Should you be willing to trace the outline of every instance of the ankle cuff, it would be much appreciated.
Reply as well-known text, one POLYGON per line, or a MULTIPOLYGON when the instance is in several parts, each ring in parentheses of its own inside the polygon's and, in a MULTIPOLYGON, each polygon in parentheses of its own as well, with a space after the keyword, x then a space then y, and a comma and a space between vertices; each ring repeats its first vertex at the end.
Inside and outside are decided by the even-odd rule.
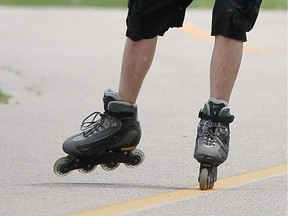
POLYGON ((206 120, 210 120, 215 123, 218 123, 229 124, 233 122, 235 117, 233 115, 225 116, 227 117, 216 116, 208 115, 201 111, 200 111, 198 115, 199 118, 202 119, 206 120))

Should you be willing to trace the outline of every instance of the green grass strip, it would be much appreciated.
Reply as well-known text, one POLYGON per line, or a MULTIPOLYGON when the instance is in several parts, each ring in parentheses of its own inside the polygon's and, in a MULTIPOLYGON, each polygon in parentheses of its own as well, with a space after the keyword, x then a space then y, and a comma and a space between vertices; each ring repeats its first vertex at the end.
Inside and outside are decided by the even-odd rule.
POLYGON ((0 90, 0 103, 4 104, 8 104, 9 100, 9 99, 12 97, 8 95, 1 91, 1 88, 0 90))
MULTIPOLYGON (((0 0, 0 5, 17 6, 80 6, 91 7, 89 6, 98 7, 127 7, 127 4, 128 0, 0 0)), ((287 10, 287 0, 263 0, 262 7, 262 9, 278 9, 287 10)), ((214 5, 214 0, 194 0, 190 7, 197 8, 210 8, 214 5)))

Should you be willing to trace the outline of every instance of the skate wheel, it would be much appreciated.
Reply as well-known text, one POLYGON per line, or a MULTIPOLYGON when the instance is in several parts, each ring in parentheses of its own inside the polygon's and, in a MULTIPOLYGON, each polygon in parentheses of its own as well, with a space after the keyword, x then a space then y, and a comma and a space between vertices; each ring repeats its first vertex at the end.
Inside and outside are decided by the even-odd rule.
POLYGON ((102 169, 106 171, 111 171, 116 169, 121 164, 119 163, 115 163, 111 162, 110 164, 101 164, 102 169))
POLYGON ((89 165, 87 167, 83 168, 79 168, 78 171, 83 174, 87 174, 90 173, 95 170, 97 166, 89 165))
POLYGON ((215 183, 217 180, 217 167, 213 166, 214 167, 204 168, 206 167, 202 168, 201 169, 199 177, 199 186, 201 190, 206 190, 211 189, 213 188, 215 183))
POLYGON ((129 168, 133 168, 138 166, 144 161, 145 157, 144 152, 139 149, 137 149, 130 152, 132 153, 132 154, 138 158, 138 159, 134 161, 137 163, 133 164, 125 163, 125 166, 129 168), (137 160, 139 159, 139 161, 137 160))
POLYGON ((207 168, 203 168, 201 171, 199 178, 199 186, 201 190, 207 190, 208 188, 208 184, 209 170, 207 168))
POLYGON ((63 169, 63 165, 64 165, 70 161, 70 158, 68 157, 63 157, 59 159, 55 162, 54 167, 53 169, 55 174, 59 176, 64 176, 68 175, 71 171, 64 168, 63 169))

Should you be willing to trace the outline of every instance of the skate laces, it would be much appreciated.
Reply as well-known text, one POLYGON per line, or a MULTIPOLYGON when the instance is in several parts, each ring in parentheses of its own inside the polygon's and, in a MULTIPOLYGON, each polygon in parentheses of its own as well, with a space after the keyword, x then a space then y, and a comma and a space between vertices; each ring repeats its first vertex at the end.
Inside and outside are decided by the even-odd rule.
POLYGON ((104 113, 98 112, 93 112, 83 120, 80 128, 84 137, 86 138, 92 135, 109 127, 114 127, 116 123, 113 121, 112 120, 110 116, 104 113), (107 118, 107 122, 106 120, 107 118))
POLYGON ((205 145, 212 146, 216 144, 217 142, 217 140, 221 142, 222 142, 223 138, 229 136, 227 126, 223 125, 222 125, 219 123, 212 122, 211 120, 207 120, 209 121, 205 121, 204 124, 201 125, 202 130, 200 130, 199 129, 199 136, 204 136, 204 141, 203 141, 205 145), (200 132, 201 131, 201 134, 200 132))

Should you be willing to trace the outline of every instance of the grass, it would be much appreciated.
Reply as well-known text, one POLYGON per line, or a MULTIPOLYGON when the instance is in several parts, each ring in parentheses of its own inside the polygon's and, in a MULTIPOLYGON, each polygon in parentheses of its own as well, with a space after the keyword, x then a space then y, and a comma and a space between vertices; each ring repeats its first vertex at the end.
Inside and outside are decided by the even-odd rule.
MULTIPOLYGON (((127 7, 127 4, 128 0, 0 0, 0 5, 19 6, 78 6, 111 7, 127 7)), ((278 9, 287 10, 287 0, 263 0, 262 7, 262 9, 278 9)), ((214 0, 194 0, 194 1, 191 6, 191 7, 196 8, 210 8, 214 5, 214 0)))
POLYGON ((10 98, 12 97, 8 95, 7 95, 3 92, 2 92, 0 88, 0 104, 7 104, 8 103, 10 98))
POLYGON ((31 6, 92 6, 111 7, 126 7, 127 5, 127 0, 0 0, 0 4, 6 5, 31 6))

